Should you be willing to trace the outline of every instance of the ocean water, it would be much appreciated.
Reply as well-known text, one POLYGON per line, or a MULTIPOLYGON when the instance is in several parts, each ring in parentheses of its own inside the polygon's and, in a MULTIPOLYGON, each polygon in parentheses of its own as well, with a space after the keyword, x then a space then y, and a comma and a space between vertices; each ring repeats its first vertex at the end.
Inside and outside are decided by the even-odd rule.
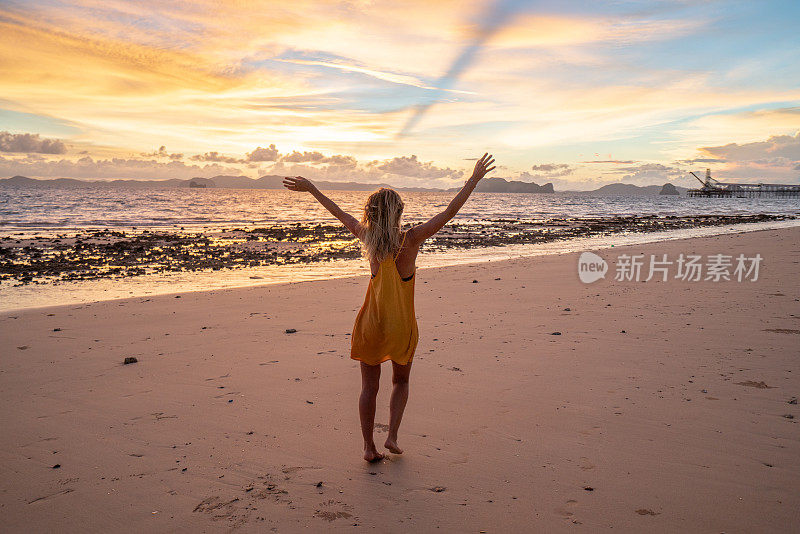
MULTIPOLYGON (((0 189, 0 238, 22 239, 26 236, 60 236, 91 229, 183 231, 203 233, 235 228, 243 229, 274 225, 312 225, 338 222, 308 194, 279 190, 226 190, 180 189, 154 190, 94 189, 0 189)), ((496 227, 492 221, 535 221, 556 226, 565 219, 599 219, 623 216, 782 215, 798 218, 791 220, 695 228, 649 233, 626 232, 532 244, 520 244, 427 252, 418 256, 418 269, 458 264, 503 260, 516 257, 592 250, 605 247, 800 225, 800 199, 712 199, 663 196, 601 197, 571 194, 522 194, 474 193, 454 221, 496 227)), ((362 259, 340 259, 293 265, 266 265, 258 267, 149 274, 131 277, 20 285, 7 282, 0 284, 0 311, 141 296, 321 279, 368 274, 368 265, 362 259)), ((421 222, 441 211, 456 193, 401 192, 405 205, 404 222, 421 222)), ((345 210, 357 217, 369 192, 334 192, 326 193, 345 210)))
MULTIPOLYGON (((178 189, 150 190, 106 189, 24 189, 0 188, 0 235, 23 230, 64 230, 94 228, 160 228, 169 227, 204 228, 243 227, 270 224, 316 223, 336 221, 310 194, 279 190, 178 189)), ((773 214, 800 216, 800 199, 722 199, 656 196, 601 197, 572 194, 534 194, 474 193, 456 217, 455 221, 475 221, 501 219, 545 220, 555 218, 578 218, 641 215, 669 216, 773 214)), ((456 193, 404 192, 402 196, 405 203, 404 219, 408 222, 418 222, 433 216, 446 206, 456 193)), ((346 211, 358 217, 369 192, 332 191, 325 193, 346 211)))

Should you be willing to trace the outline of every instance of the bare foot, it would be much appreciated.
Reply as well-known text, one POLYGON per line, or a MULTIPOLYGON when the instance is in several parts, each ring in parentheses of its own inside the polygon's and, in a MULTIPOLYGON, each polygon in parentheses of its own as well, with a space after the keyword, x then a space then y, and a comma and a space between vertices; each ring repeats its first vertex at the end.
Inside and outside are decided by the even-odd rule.
POLYGON ((373 463, 381 460, 385 457, 383 454, 378 452, 374 445, 372 447, 368 448, 365 447, 364 459, 368 462, 373 463))
POLYGON ((403 454, 403 450, 399 447, 394 439, 387 438, 384 445, 386 449, 395 454, 403 454))

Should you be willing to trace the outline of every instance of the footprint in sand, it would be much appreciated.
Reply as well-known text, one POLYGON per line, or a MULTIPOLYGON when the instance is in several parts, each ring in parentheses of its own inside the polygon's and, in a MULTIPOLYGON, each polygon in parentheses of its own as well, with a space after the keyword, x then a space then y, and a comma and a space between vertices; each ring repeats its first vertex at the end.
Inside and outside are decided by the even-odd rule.
POLYGON ((585 457, 581 457, 578 463, 578 466, 583 470, 590 470, 596 467, 589 459, 585 457))
POLYGON ((764 329, 764 331, 769 332, 785 334, 800 334, 800 330, 792 329, 777 328, 773 329, 764 329))
POLYGON ((465 464, 467 463, 469 459, 467 455, 463 455, 463 456, 452 460, 452 461, 448 464, 452 466, 461 464, 465 464))
POLYGON ((231 519, 235 517, 238 510, 237 502, 239 502, 239 498, 235 498, 228 500, 224 500, 217 496, 212 496, 203 500, 194 508, 193 512, 198 512, 210 515, 212 519, 216 520, 231 519))
POLYGON ((578 501, 573 499, 568 499, 563 507, 555 509, 555 512, 564 518, 575 522, 573 519, 574 514, 574 510, 577 505, 578 501))
POLYGON ((389 426, 385 424, 379 423, 375 423, 374 426, 374 430, 377 432, 388 432, 389 428, 389 426))
POLYGON ((734 384, 739 385, 763 389, 771 389, 775 387, 769 386, 763 381, 756 382, 751 380, 740 382, 734 384))
MULTIPOLYGON (((259 482, 253 481, 242 488, 241 497, 225 498, 213 495, 203 500, 194 508, 193 512, 207 514, 213 521, 228 520, 234 529, 250 521, 252 514, 256 509, 256 502, 268 499, 276 503, 291 504, 291 500, 288 496, 288 492, 271 482, 263 480, 259 482)), ((263 521, 262 517, 254 518, 263 521)), ((266 478, 259 476, 260 479, 266 478)))
POLYGON ((253 499, 257 499, 261 500, 266 499, 270 499, 276 502, 279 502, 286 499, 288 492, 273 483, 267 482, 263 482, 263 487, 258 487, 251 485, 245 488, 245 492, 247 492, 249 497, 253 499))
POLYGON ((314 512, 314 516, 330 522, 343 518, 345 519, 353 517, 353 510, 351 506, 341 502, 332 499, 318 504, 319 508, 314 512))
POLYGON ((645 509, 641 508, 643 509, 638 509, 637 508, 636 513, 643 516, 645 515, 654 516, 659 515, 661 514, 648 509, 645 509))
POLYGON ((281 472, 285 475, 292 475, 299 471, 304 470, 317 470, 322 469, 322 467, 312 466, 285 466, 281 468, 281 472))

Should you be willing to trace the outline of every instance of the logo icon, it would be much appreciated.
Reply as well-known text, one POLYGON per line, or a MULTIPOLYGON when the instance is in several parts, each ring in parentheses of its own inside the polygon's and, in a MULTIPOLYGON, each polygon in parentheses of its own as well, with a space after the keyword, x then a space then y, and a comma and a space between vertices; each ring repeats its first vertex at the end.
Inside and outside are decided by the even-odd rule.
POLYGON ((578 274, 581 282, 588 284, 596 281, 604 277, 608 270, 608 264, 603 258, 596 254, 591 252, 582 252, 578 261, 578 274))

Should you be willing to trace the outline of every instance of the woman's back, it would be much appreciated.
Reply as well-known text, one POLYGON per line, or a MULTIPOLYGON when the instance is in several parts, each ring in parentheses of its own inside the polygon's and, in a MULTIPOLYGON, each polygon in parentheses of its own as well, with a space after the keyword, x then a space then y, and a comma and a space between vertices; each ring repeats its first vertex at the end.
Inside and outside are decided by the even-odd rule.
MULTIPOLYGON (((420 243, 415 241, 413 228, 404 232, 401 238, 401 246, 394 259, 395 264, 398 272, 403 279, 408 278, 414 274, 416 270, 416 259, 419 251, 420 243)), ((373 276, 377 273, 380 263, 375 258, 370 258, 370 269, 373 276)))

